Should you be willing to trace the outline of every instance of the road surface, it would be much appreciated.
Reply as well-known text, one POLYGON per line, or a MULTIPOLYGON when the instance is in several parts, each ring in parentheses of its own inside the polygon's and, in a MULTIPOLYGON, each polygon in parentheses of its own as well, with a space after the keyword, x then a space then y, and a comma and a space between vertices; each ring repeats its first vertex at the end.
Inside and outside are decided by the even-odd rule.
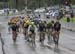
MULTIPOLYGON (((6 19, 5 17, 0 17, 0 23, 2 27, 2 32, 1 30, 2 36, 0 37, 2 37, 4 44, 3 48, 5 53, 6 54, 75 54, 75 32, 68 31, 63 29, 61 31, 59 43, 59 48, 57 49, 54 45, 54 43, 48 44, 47 43, 47 37, 44 44, 44 46, 40 46, 39 39, 38 41, 39 37, 38 33, 37 32, 36 39, 36 48, 32 48, 31 45, 32 44, 30 44, 24 40, 24 35, 21 33, 19 33, 17 39, 16 44, 13 43, 12 38, 12 34, 9 34, 8 30, 8 26, 7 23, 9 18, 6 19)), ((1 39, 0 42, 0 54, 3 54, 2 48, 1 44, 2 46, 1 39)))

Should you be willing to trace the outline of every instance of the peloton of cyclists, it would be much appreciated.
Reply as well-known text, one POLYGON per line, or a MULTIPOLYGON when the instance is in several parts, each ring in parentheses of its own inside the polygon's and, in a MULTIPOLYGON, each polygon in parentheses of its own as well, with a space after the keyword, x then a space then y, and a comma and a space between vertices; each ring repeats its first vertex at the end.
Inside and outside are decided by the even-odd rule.
POLYGON ((46 39, 46 33, 47 35, 48 43, 50 43, 53 37, 53 40, 56 46, 57 45, 58 47, 59 42, 59 38, 61 27, 61 25, 59 21, 56 21, 56 22, 52 20, 52 21, 47 22, 42 20, 39 22, 38 27, 36 27, 35 22, 31 21, 27 15, 24 19, 14 18, 11 19, 9 23, 8 21, 8 25, 13 25, 11 27, 12 31, 12 35, 14 43, 16 41, 17 35, 19 33, 17 33, 20 26, 20 25, 23 26, 19 29, 23 29, 23 33, 25 37, 25 41, 26 40, 29 42, 31 38, 32 44, 36 45, 35 44, 35 42, 36 36, 35 38, 36 34, 35 28, 37 28, 39 33, 39 42, 42 44, 44 44, 44 40, 46 39))

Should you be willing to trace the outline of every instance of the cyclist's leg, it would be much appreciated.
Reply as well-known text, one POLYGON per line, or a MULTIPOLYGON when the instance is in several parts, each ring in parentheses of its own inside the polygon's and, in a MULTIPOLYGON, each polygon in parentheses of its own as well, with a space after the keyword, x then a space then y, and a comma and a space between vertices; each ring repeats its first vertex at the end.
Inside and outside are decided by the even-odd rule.
POLYGON ((27 39, 26 34, 26 28, 24 28, 24 32, 25 40, 27 39))
POLYGON ((29 43, 29 38, 28 31, 28 27, 26 30, 26 38, 29 43))
POLYGON ((12 33, 13 37, 12 37, 14 42, 16 42, 17 34, 17 32, 16 31, 12 31, 12 33))
POLYGON ((56 46, 56 43, 57 45, 56 39, 55 35, 54 37, 53 35, 53 40, 56 46))
POLYGON ((52 43, 53 39, 52 33, 52 29, 51 28, 49 32, 50 36, 50 43, 52 43))
POLYGON ((53 38, 54 34, 53 35, 54 30, 52 28, 51 35, 51 39, 54 40, 53 38))
POLYGON ((29 42, 31 42, 32 35, 30 31, 28 35, 29 42))
POLYGON ((58 46, 59 36, 57 30, 55 33, 54 40, 55 46, 59 47, 58 46))
POLYGON ((43 40, 43 32, 41 30, 40 35, 40 42, 44 41, 43 40))
POLYGON ((33 48, 34 42, 33 33, 31 31, 31 42, 33 48))
POLYGON ((17 32, 19 32, 19 26, 17 26, 17 32))
POLYGON ((50 43, 50 33, 49 29, 47 33, 48 43, 50 43))
POLYGON ((35 43, 35 35, 36 34, 32 33, 32 46, 33 46, 37 45, 35 43))
POLYGON ((43 32, 43 42, 45 39, 45 32, 43 32))
POLYGON ((57 43, 56 42, 56 31, 54 31, 53 36, 53 40, 56 46, 57 43))
POLYGON ((35 38, 36 34, 34 32, 34 47, 36 47, 35 38))
POLYGON ((12 39, 14 42, 14 31, 12 31, 12 39))
POLYGON ((41 43, 43 46, 45 38, 45 33, 43 31, 41 34, 41 43))
POLYGON ((21 28, 22 28, 20 23, 19 28, 19 32, 21 32, 21 28))
POLYGON ((17 38, 17 32, 15 32, 15 42, 17 38))
POLYGON ((41 42, 41 30, 39 33, 39 42, 41 42))
POLYGON ((23 33, 25 37, 25 28, 23 28, 23 33))
POLYGON ((60 32, 57 32, 57 47, 59 44, 59 36, 60 32))
POLYGON ((35 32, 34 34, 34 45, 35 43, 35 32))
POLYGON ((47 36, 48 34, 48 43, 50 43, 50 33, 48 32, 47 36))

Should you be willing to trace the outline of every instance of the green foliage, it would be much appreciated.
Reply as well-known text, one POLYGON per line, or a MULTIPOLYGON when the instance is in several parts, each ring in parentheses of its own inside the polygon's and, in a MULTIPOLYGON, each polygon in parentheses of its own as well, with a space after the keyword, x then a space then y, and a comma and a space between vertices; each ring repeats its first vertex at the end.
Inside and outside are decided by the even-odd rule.
POLYGON ((9 5, 9 8, 13 8, 22 9, 24 6, 24 0, 10 0, 8 1, 9 5))
MULTIPOLYGON (((67 22, 67 18, 65 17, 64 17, 59 21, 66 23, 67 22)), ((74 18, 70 18, 70 22, 75 23, 75 16, 74 18)))
MULTIPOLYGON (((65 1, 67 0, 27 0, 27 4, 26 5, 26 0, 0 0, 1 3, 1 1, 4 2, 8 2, 10 8, 14 8, 21 9, 26 7, 24 6, 26 6, 31 9, 33 9, 37 8, 50 6, 55 5, 61 4, 65 1)), ((71 3, 74 4, 75 4, 75 0, 71 0, 71 3)))

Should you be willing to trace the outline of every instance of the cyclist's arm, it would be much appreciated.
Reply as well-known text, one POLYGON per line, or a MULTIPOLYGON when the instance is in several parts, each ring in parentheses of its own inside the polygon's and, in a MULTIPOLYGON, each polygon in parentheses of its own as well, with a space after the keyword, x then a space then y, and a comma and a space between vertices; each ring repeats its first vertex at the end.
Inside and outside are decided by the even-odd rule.
POLYGON ((31 25, 29 25, 28 29, 28 33, 29 35, 31 25))

